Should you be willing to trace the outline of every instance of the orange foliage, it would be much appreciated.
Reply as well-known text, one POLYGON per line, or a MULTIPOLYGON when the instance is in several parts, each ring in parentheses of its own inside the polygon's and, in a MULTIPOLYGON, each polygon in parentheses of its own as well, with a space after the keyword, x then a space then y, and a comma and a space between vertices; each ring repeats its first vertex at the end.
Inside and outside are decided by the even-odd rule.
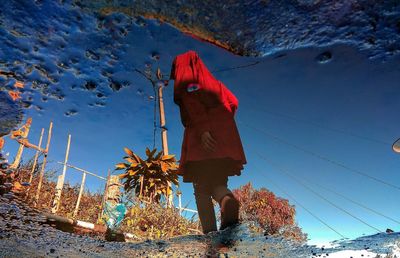
POLYGON ((21 95, 21 93, 17 91, 13 91, 9 90, 8 93, 10 97, 11 97, 13 101, 17 101, 15 100, 21 99, 20 93, 21 95))
POLYGON ((24 83, 19 81, 16 81, 14 85, 14 87, 19 88, 24 88, 24 83))
POLYGON ((15 192, 19 193, 24 189, 20 182, 16 181, 17 182, 14 182, 13 186, 12 191, 15 192))

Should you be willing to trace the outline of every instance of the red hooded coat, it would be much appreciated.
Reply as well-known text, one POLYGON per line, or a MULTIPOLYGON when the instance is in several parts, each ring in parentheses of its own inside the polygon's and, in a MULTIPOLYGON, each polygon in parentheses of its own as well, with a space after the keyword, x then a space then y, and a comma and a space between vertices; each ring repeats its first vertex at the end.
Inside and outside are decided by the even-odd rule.
POLYGON ((224 161, 223 165, 228 175, 240 175, 243 165, 246 161, 241 141, 234 118, 234 115, 238 107, 238 100, 228 88, 222 83, 215 79, 203 63, 196 52, 192 51, 179 55, 174 59, 171 72, 171 79, 175 79, 174 88, 174 101, 180 108, 181 119, 185 128, 178 174, 183 175, 183 181, 188 182, 192 181, 188 165, 201 161, 224 161), (201 136, 204 131, 209 131, 217 143, 215 152, 209 152, 203 149, 201 143, 201 136))

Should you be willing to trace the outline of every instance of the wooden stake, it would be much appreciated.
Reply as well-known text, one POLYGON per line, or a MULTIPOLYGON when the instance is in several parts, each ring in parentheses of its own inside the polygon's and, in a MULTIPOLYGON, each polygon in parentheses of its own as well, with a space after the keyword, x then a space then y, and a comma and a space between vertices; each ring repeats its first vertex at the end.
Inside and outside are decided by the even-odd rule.
MULTIPOLYGON (((17 169, 21 160, 22 154, 24 149, 24 145, 20 143, 19 150, 18 148, 17 154, 13 163, 10 167, 12 169, 17 169)), ((28 137, 32 120, 32 118, 28 118, 26 124, 19 130, 23 130, 24 129, 23 133, 21 136, 21 138, 25 139, 28 137)))
POLYGON ((119 176, 115 175, 111 175, 109 181, 107 192, 107 196, 106 200, 114 205, 118 204, 120 201, 121 196, 120 185, 121 187, 119 176))
MULTIPOLYGON (((36 168, 39 154, 40 152, 41 151, 37 150, 35 155, 34 157, 34 161, 30 175, 29 182, 31 185, 33 178, 33 174, 36 168)), ((44 128, 42 128, 40 136, 38 146, 40 150, 42 142, 44 132, 44 128)))
POLYGON ((140 189, 139 198, 141 199, 142 198, 143 190, 144 176, 145 175, 141 175, 140 178, 140 189))
POLYGON ((69 155, 71 139, 71 135, 69 134, 68 138, 67 147, 66 151, 65 158, 62 175, 59 179, 60 179, 60 183, 58 184, 57 185, 56 190, 55 197, 53 201, 52 209, 52 213, 56 213, 58 210, 60 205, 62 192, 63 187, 66 173, 67 169, 67 164, 69 155))
POLYGON ((107 195, 109 184, 110 179, 111 175, 110 169, 108 169, 108 172, 107 179, 104 192, 102 201, 100 211, 98 220, 100 220, 103 216, 103 208, 104 208, 107 196, 107 195))
POLYGON ((182 194, 178 193, 178 200, 179 210, 179 214, 180 216, 182 212, 181 199, 181 195, 182 194))
POLYGON ((47 141, 46 150, 43 161, 39 178, 38 186, 35 198, 35 207, 37 206, 39 199, 40 192, 42 184, 45 168, 47 160, 48 152, 50 144, 52 132, 53 123, 51 121, 50 123, 47 141))
POLYGON ((86 178, 86 173, 83 173, 82 178, 82 180, 79 193, 75 209, 73 215, 73 217, 76 217, 78 213, 80 203, 84 188, 84 186, 86 178))

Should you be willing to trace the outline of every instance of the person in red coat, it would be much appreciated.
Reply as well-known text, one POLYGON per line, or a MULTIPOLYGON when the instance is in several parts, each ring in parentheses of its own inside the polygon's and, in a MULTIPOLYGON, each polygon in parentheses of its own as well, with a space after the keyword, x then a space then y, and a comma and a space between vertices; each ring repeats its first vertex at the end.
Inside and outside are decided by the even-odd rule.
POLYGON ((194 193, 199 216, 204 233, 217 230, 215 215, 212 202, 212 198, 220 204, 221 210, 221 230, 238 222, 239 203, 227 186, 228 176, 240 175, 246 160, 238 130, 234 118, 238 105, 238 100, 234 95, 224 84, 213 77, 196 52, 189 51, 176 57, 173 61, 170 78, 174 80, 174 102, 179 106, 182 124, 185 127, 178 174, 183 176, 183 182, 192 182, 194 187, 194 193))

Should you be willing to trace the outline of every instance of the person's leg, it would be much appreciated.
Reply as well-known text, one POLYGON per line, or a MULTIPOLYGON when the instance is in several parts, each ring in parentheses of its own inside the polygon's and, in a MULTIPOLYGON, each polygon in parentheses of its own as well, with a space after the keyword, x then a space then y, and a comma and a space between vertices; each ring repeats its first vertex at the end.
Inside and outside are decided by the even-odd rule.
POLYGON ((228 177, 225 176, 220 178, 215 178, 215 182, 214 186, 212 190, 212 197, 220 204, 221 216, 221 225, 220 229, 222 230, 237 223, 238 223, 239 211, 239 203, 227 186, 228 177))
POLYGON ((212 190, 212 198, 219 203, 221 203, 222 199, 227 195, 231 195, 232 193, 227 187, 227 186, 222 184, 218 184, 214 186, 212 190))
POLYGON ((217 231, 217 228, 214 208, 212 203, 210 185, 205 184, 201 182, 193 182, 194 189, 194 193, 197 207, 198 215, 203 229, 203 233, 206 234, 212 231, 217 231))

